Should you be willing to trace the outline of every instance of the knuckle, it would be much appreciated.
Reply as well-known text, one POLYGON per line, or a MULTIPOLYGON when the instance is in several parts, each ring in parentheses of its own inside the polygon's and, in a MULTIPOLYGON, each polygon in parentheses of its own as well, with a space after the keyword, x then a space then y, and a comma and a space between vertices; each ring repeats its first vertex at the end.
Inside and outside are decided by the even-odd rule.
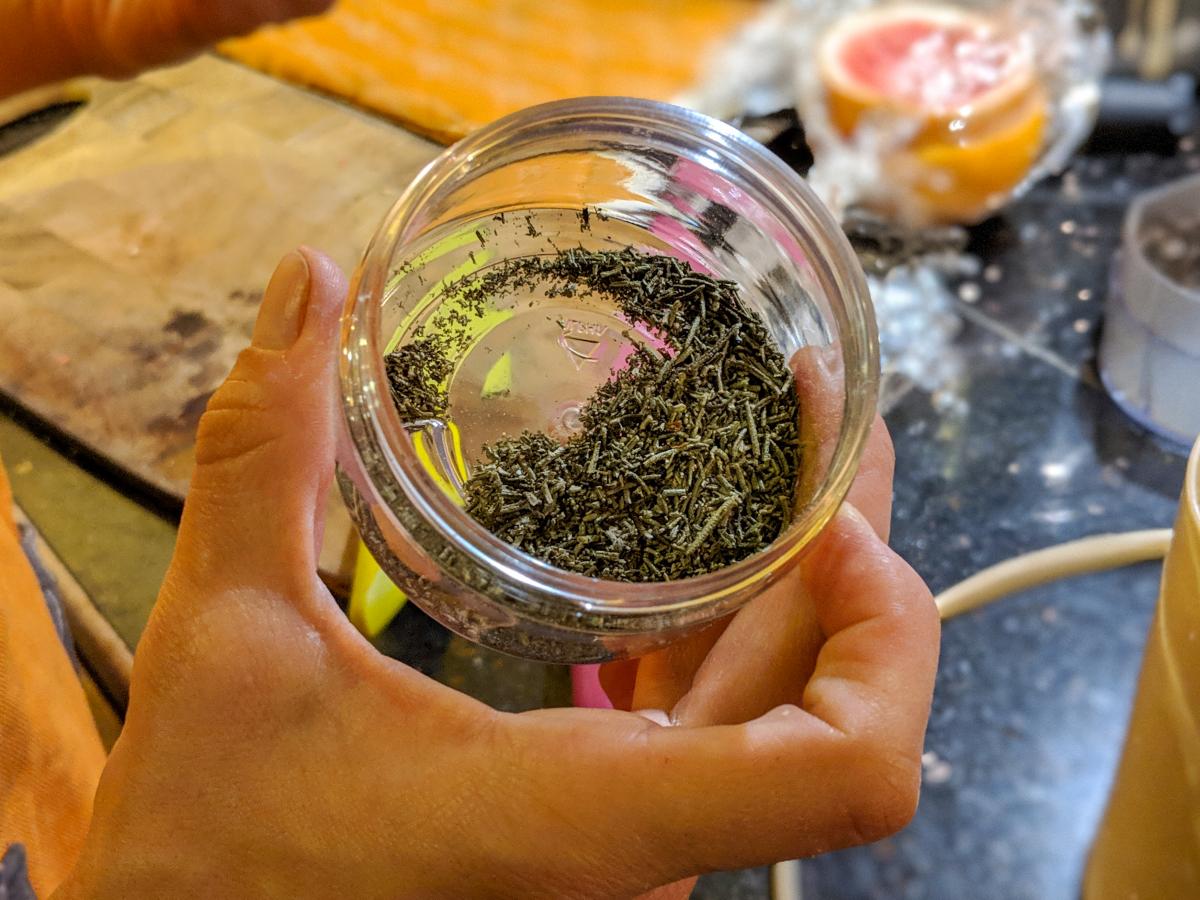
POLYGON ((196 460, 198 466, 209 466, 248 455, 271 443, 277 431, 272 415, 285 401, 283 387, 288 377, 280 359, 256 348, 249 348, 241 353, 231 373, 210 399, 197 427, 196 460))
POLYGON ((915 569, 892 551, 884 549, 884 563, 890 571, 894 584, 889 610, 898 619, 923 632, 932 632, 935 636, 940 629, 940 620, 933 594, 927 583, 915 569))
POLYGON ((250 411, 261 411, 267 407, 267 398, 264 386, 256 381, 236 380, 232 374, 210 398, 205 412, 250 411))
POLYGON ((209 410, 201 417, 198 428, 195 454, 198 469, 206 469, 247 457, 271 445, 277 438, 266 416, 261 413, 231 410, 209 410))
POLYGON ((238 408, 260 408, 290 380, 287 359, 282 352, 266 350, 250 345, 240 352, 229 375, 210 401, 210 406, 238 408))
POLYGON ((914 817, 919 802, 921 769, 919 759, 876 751, 862 771, 858 789, 846 798, 847 825, 850 829, 850 839, 855 844, 871 843, 892 835, 904 828, 914 817))
POLYGON ((935 643, 940 639, 941 619, 933 593, 922 577, 910 568, 906 593, 907 600, 904 611, 916 632, 935 643))

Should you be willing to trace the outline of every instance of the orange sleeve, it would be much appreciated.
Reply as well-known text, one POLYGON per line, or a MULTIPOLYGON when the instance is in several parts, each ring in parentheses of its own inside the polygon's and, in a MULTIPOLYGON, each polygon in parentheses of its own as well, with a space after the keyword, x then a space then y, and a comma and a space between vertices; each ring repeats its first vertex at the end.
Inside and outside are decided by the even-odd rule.
POLYGON ((81 686, 57 635, 35 576, 20 545, 13 515, 11 489, 0 465, 0 735, 0 852, 8 843, 21 842, 28 851, 30 880, 38 896, 49 896, 74 864, 90 821, 93 797, 105 756, 81 686))
POLYGON ((17 534, 13 510, 13 497, 7 475, 0 459, 0 530, 10 535, 15 539, 17 534))

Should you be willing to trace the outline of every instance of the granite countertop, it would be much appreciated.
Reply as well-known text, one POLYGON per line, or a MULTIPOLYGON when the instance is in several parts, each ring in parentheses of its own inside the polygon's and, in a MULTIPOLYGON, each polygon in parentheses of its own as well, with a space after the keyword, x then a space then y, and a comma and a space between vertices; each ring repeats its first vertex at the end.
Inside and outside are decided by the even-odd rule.
MULTIPOLYGON (((1066 176, 1041 185, 999 218, 974 230, 970 249, 979 266, 948 285, 944 364, 932 379, 892 379, 886 412, 898 452, 893 544, 938 591, 993 562, 1083 535, 1171 525, 1183 477, 1185 449, 1163 445, 1124 416, 1100 388, 1094 360, 1108 276, 1124 208, 1136 191, 1200 170, 1196 141, 1188 139, 1170 154, 1093 153, 1079 158, 1066 176)), ((1145 565, 1032 590, 946 624, 930 729, 920 810, 910 827, 892 839, 802 863, 805 896, 822 898, 940 898, 1069 900, 1078 896, 1081 871, 1118 756, 1157 588, 1158 566, 1145 565)), ((141 510, 87 473, 87 464, 34 441, 27 423, 0 417, 0 441, 18 498, 127 641, 135 644, 170 552, 172 525, 141 510)), ((377 642, 380 649, 500 708, 520 709, 569 703, 567 670, 498 656, 451 636, 410 604, 377 642)), ((694 895, 702 900, 769 897, 767 869, 706 876, 694 895)))

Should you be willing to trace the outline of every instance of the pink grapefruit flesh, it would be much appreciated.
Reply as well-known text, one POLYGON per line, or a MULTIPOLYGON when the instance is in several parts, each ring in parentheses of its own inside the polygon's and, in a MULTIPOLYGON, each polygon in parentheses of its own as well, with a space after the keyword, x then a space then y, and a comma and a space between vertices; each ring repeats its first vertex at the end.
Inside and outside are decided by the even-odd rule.
POLYGON ((1011 83, 1025 65, 1025 57, 1017 43, 990 26, 986 20, 949 10, 899 7, 848 17, 829 36, 825 45, 826 72, 850 92, 935 113, 967 107, 992 92, 1011 83))

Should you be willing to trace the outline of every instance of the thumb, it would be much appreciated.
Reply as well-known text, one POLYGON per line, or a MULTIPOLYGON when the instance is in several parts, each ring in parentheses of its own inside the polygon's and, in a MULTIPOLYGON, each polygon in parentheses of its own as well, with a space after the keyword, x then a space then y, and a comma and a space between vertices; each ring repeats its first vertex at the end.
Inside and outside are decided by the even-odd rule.
POLYGON ((335 370, 338 314, 346 292, 346 278, 330 259, 307 248, 284 257, 266 289, 250 346, 241 353, 229 377, 212 396, 198 426, 196 464, 181 523, 172 574, 209 593, 224 588, 257 586, 289 592, 312 585, 323 524, 324 501, 332 475, 337 417, 335 370))

